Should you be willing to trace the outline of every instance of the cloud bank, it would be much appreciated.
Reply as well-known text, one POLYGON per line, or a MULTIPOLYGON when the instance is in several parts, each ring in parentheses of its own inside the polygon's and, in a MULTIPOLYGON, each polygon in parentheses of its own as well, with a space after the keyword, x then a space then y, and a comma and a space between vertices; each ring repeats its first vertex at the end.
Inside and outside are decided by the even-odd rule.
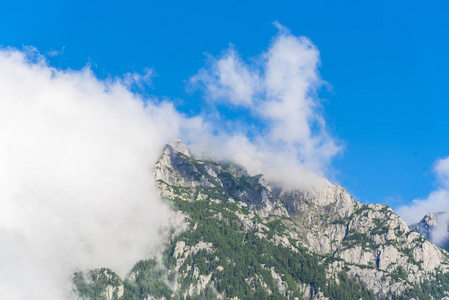
POLYGON ((32 50, 27 53, 11 49, 2 49, 0 53, 0 183, 0 266, 0 289, 5 299, 66 299, 70 273, 79 269, 108 266, 124 276, 136 261, 152 254, 160 241, 158 229, 169 219, 169 209, 159 198, 153 183, 151 170, 165 143, 180 134, 180 125, 187 126, 196 122, 183 120, 170 103, 155 104, 151 102, 144 103, 139 97, 129 92, 121 81, 99 81, 88 68, 80 71, 62 71, 50 67, 40 55, 32 50))
MULTIPOLYGON (((171 212, 159 197, 152 180, 152 169, 164 145, 176 137, 183 138, 197 155, 206 154, 217 159, 228 159, 246 166, 251 173, 265 173, 273 180, 282 181, 296 187, 314 182, 326 172, 332 158, 341 150, 334 138, 328 134, 316 93, 323 84, 318 72, 319 51, 308 38, 294 36, 279 25, 279 34, 274 37, 268 49, 251 63, 245 62, 232 47, 191 78, 190 83, 203 91, 208 105, 214 106, 220 103, 244 109, 247 115, 260 121, 262 126, 241 122, 239 127, 228 130, 208 115, 186 117, 179 113, 171 102, 143 98, 132 91, 150 83, 155 71, 146 68, 144 75, 127 73, 121 78, 99 80, 88 67, 78 71, 57 69, 49 66, 44 57, 31 47, 23 51, 0 48, 0 244, 0 290, 6 299, 66 299, 70 289, 70 276, 74 271, 107 266, 124 276, 136 261, 154 254, 163 241, 158 229, 169 221, 171 212)), ((217 109, 223 123, 233 122, 217 109)))

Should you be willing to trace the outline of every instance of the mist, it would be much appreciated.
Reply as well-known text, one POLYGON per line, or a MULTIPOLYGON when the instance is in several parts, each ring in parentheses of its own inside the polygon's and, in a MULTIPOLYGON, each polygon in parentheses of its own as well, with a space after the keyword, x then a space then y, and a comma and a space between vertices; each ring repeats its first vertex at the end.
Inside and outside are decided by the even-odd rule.
POLYGON ((438 214, 436 226, 432 228, 430 239, 433 243, 440 247, 444 246, 449 237, 448 229, 449 221, 449 215, 448 213, 444 213, 439 215, 438 214))
POLYGON ((408 224, 412 224, 420 221, 424 216, 427 213, 449 212, 449 157, 446 157, 435 161, 433 170, 436 178, 437 185, 435 190, 431 191, 427 197, 415 199, 408 204, 397 208, 396 211, 404 220, 408 224))
POLYGON ((426 213, 440 213, 444 212, 445 214, 438 215, 436 225, 431 232, 431 241, 441 247, 449 237, 448 228, 449 216, 448 211, 449 213, 449 157, 444 157, 446 158, 438 159, 434 164, 434 173, 436 178, 437 186, 435 190, 431 191, 426 198, 419 199, 415 199, 408 204, 400 207, 395 210, 404 220, 409 225, 420 221, 424 217, 426 213))

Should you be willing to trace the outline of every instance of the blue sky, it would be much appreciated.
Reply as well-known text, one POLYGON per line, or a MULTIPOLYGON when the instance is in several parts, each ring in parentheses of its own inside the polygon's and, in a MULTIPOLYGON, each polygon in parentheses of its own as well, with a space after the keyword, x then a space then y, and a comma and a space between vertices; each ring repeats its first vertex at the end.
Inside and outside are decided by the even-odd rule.
MULTIPOLYGON (((293 35, 309 37, 320 51, 321 62, 320 75, 332 88, 321 88, 318 95, 322 100, 322 113, 326 119, 329 132, 343 143, 344 150, 333 159, 334 178, 358 199, 367 202, 379 202, 395 207, 417 198, 425 197, 437 187, 433 170, 435 160, 449 156, 449 139, 447 85, 449 77, 449 22, 447 18, 449 6, 444 0, 426 3, 419 1, 277 1, 219 1, 48 1, 39 3, 34 1, 3 2, 0 14, 0 45, 14 47, 33 46, 46 56, 53 67, 79 70, 88 63, 99 78, 120 76, 128 72, 144 72, 145 68, 152 68, 158 75, 142 93, 172 99, 177 109, 188 115, 196 115, 202 108, 201 93, 187 91, 188 79, 206 65, 207 54, 217 58, 232 43, 244 61, 249 61, 266 50, 277 30, 273 24, 276 20, 289 29, 293 35)), ((232 120, 235 109, 223 112, 232 120)))

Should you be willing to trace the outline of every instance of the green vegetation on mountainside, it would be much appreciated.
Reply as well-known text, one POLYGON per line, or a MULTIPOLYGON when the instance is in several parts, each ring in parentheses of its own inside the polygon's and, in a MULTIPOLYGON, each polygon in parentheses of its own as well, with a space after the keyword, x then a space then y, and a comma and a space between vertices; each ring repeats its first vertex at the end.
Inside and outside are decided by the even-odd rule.
MULTIPOLYGON (((286 224, 305 225, 299 214, 294 219, 286 216, 274 216, 262 217, 252 211, 264 207, 262 194, 268 190, 260 183, 260 176, 248 176, 238 167, 232 164, 219 165, 210 161, 199 161, 179 153, 179 164, 166 169, 171 173, 175 173, 185 180, 201 183, 189 187, 169 184, 161 180, 157 182, 160 188, 171 192, 167 199, 175 211, 180 211, 187 217, 188 229, 177 235, 172 235, 167 244, 161 260, 149 259, 137 262, 126 279, 122 279, 108 268, 74 273, 73 281, 77 294, 83 299, 143 300, 150 296, 157 299, 213 299, 217 298, 262 299, 301 299, 319 294, 330 299, 379 299, 372 291, 365 288, 354 276, 350 276, 351 267, 376 270, 376 266, 350 264, 330 254, 322 255, 310 251, 303 247, 300 237, 293 238, 286 224), (208 167, 221 168, 221 172, 215 178, 206 171, 208 167), (203 184, 204 179, 213 184, 208 187, 203 184), (338 270, 328 273, 336 265, 341 266, 338 270)), ((399 295, 391 294, 386 299, 441 299, 449 289, 449 275, 437 272, 435 281, 426 280, 416 286, 407 281, 407 274, 401 266, 388 276, 396 282, 408 282, 412 288, 399 295)), ((368 250, 376 250, 372 236, 376 234, 384 234, 388 231, 381 219, 376 219, 371 235, 348 230, 342 246, 349 247, 360 245, 368 250)), ((351 216, 344 219, 329 219, 328 224, 347 225, 353 216, 367 214, 369 209, 365 204, 351 216)), ((295 205, 293 197, 287 196, 280 200, 286 205, 295 205)), ((321 216, 319 222, 326 225, 326 216, 321 216)))
MULTIPOLYGON (((346 272, 342 271, 339 275, 340 285, 326 279, 325 266, 326 261, 324 257, 313 254, 303 248, 297 248, 297 252, 289 248, 274 245, 273 243, 261 238, 251 231, 245 231, 242 225, 238 225, 237 216, 227 210, 227 203, 218 204, 212 203, 206 200, 191 202, 180 200, 174 200, 174 205, 188 215, 193 223, 197 224, 196 230, 189 230, 172 240, 169 247, 167 267, 173 270, 176 260, 173 255, 177 241, 184 241, 187 246, 193 246, 201 241, 212 243, 214 251, 209 252, 205 250, 200 251, 196 254, 188 256, 181 272, 189 265, 191 270, 198 269, 201 275, 208 275, 213 272, 212 280, 218 292, 227 297, 238 297, 242 299, 280 299, 286 297, 274 283, 271 271, 272 267, 282 278, 291 292, 290 297, 303 298, 298 288, 299 283, 309 284, 312 288, 311 292, 312 296, 322 290, 323 294, 334 299, 374 299, 374 294, 355 282, 349 280, 346 272), (218 212, 227 212, 226 217, 229 222, 212 217, 218 212), (261 281, 253 284, 248 283, 248 279, 260 277, 261 281), (216 271, 218 266, 221 266, 220 271, 216 271)), ((194 281, 190 275, 183 279, 183 286, 187 287, 194 281)), ((269 230, 273 236, 276 229, 273 225, 277 224, 281 227, 280 222, 274 222, 269 230)), ((231 206, 235 203, 228 202, 231 206)))

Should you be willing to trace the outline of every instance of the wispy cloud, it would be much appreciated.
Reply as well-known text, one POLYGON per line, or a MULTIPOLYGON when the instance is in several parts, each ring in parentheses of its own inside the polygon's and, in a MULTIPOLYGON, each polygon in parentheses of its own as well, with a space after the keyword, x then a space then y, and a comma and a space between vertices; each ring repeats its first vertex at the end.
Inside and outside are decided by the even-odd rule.
POLYGON ((145 68, 143 73, 134 72, 130 72, 126 73, 122 76, 122 84, 129 88, 138 87, 136 88, 142 89, 145 87, 152 87, 153 83, 153 78, 157 76, 156 72, 151 68, 145 68))
POLYGON ((56 50, 52 49, 46 52, 46 55, 49 57, 55 57, 61 55, 63 55, 65 50, 65 46, 61 46, 63 47, 59 50, 56 50))
MULTIPOLYGON (((325 83, 320 77, 318 69, 320 62, 319 51, 309 38, 292 35, 286 28, 276 23, 279 30, 278 34, 274 37, 268 49, 258 57, 247 63, 238 54, 233 46, 217 58, 209 57, 209 66, 200 70, 190 81, 192 85, 202 90, 206 99, 212 102, 218 102, 248 109, 248 113, 254 116, 267 125, 250 140, 261 152, 274 151, 279 155, 288 155, 289 159, 299 162, 304 169, 321 174, 325 174, 332 158, 341 150, 341 146, 327 131, 325 121, 320 112, 320 102, 316 92, 325 83)), ((240 132, 245 135, 245 128, 240 128, 240 132)))
POLYGON ((191 84, 203 89, 206 99, 210 101, 229 102, 234 105, 250 106, 254 105, 256 95, 260 90, 260 79, 256 69, 251 71, 249 66, 239 57, 239 55, 232 45, 231 48, 225 51, 223 55, 218 59, 210 56, 208 62, 209 66, 201 69, 196 75, 191 77, 190 82, 191 84))
MULTIPOLYGON (((434 165, 434 172, 439 186, 424 199, 415 199, 410 204, 402 206, 397 209, 397 213, 409 224, 415 223, 422 219, 426 213, 435 212, 449 212, 449 156, 436 161, 434 165)), ((445 224, 446 228, 446 235, 447 233, 447 224, 445 224)))
POLYGON ((438 181, 445 189, 449 189, 449 157, 445 157, 447 158, 440 159, 436 161, 434 170, 437 176, 438 181))
POLYGON ((179 113, 171 102, 143 98, 134 89, 150 84, 155 72, 147 68, 143 74, 131 73, 113 79, 99 80, 88 66, 79 71, 57 69, 49 66, 44 56, 31 47, 21 51, 14 49, 0 49, 0 180, 0 265, 0 289, 4 297, 10 299, 64 299, 69 289, 68 278, 74 270, 108 266, 123 275, 138 260, 151 255, 161 242, 158 230, 170 218, 170 211, 160 199, 154 186, 151 171, 164 145, 178 136, 188 142, 194 153, 206 153, 213 158, 233 160, 247 167, 251 173, 266 173, 270 179, 284 182, 297 187, 322 180, 314 172, 324 175, 331 160, 341 149, 337 142, 327 131, 316 92, 323 84, 318 72, 319 51, 308 38, 293 35, 278 24, 279 31, 266 51, 251 62, 245 62, 232 46, 218 58, 210 57, 210 64, 192 77, 191 82, 203 90, 209 104, 223 103, 242 108, 266 125, 260 132, 248 134, 251 124, 243 122, 240 130, 225 130, 208 116, 186 117, 179 113))

